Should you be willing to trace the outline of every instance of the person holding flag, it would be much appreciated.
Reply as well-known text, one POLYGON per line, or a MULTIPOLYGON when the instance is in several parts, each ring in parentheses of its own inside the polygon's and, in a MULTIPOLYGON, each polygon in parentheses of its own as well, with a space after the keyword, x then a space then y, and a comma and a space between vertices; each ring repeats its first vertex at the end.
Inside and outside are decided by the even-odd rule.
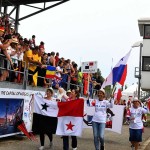
MULTIPOLYGON (((74 88, 71 92, 70 98, 68 97, 69 98, 65 100, 67 101, 75 100, 79 99, 79 90, 75 89, 74 88)), ((63 150, 69 150, 69 136, 63 136, 63 150)), ((77 150, 77 137, 75 136, 71 136, 72 140, 72 146, 73 150, 77 150)))
MULTIPOLYGON (((39 150, 44 150, 44 143, 45 135, 46 133, 49 138, 50 142, 50 148, 54 147, 53 146, 53 134, 57 133, 56 132, 57 126, 57 117, 52 117, 48 116, 40 115, 40 119, 39 117, 37 121, 39 122, 35 122, 35 121, 33 118, 33 122, 36 126, 34 127, 33 125, 33 132, 37 133, 37 131, 40 135, 40 139, 41 147, 40 145, 39 150)), ((50 88, 46 90, 46 97, 45 95, 44 100, 49 101, 57 101, 52 97, 53 95, 53 90, 50 88)), ((48 106, 47 106, 46 102, 45 104, 42 104, 42 110, 48 111, 47 110, 48 106)))
POLYGON ((105 95, 105 91, 104 89, 100 89, 98 92, 98 99, 94 100, 90 100, 90 99, 87 100, 87 104, 90 106, 94 106, 95 108, 95 112, 92 119, 92 123, 94 139, 95 150, 104 150, 104 133, 106 124, 107 110, 108 108, 112 108, 114 104, 114 100, 112 95, 111 98, 110 102, 104 98, 106 97, 105 95))

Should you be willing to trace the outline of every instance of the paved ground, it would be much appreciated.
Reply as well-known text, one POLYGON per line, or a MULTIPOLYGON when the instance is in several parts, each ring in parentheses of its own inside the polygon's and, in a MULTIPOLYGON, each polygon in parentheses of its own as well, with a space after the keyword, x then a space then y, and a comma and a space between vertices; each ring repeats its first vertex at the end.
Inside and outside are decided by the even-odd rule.
MULTIPOLYGON (((125 125, 123 126, 122 135, 108 131, 105 132, 105 150, 130 150, 130 144, 128 141, 128 135, 129 137, 128 131, 128 127, 129 126, 125 125)), ((25 137, 16 136, 14 137, 9 137, 1 139, 0 140, 0 150, 37 150, 39 146, 39 142, 33 142, 29 140, 25 137)), ((81 150, 94 150, 93 138, 92 129, 84 129, 82 138, 78 138, 78 149, 81 150)), ((150 150, 150 148, 149 148, 145 146, 148 145, 150 141, 150 127, 146 127, 148 128, 145 128, 145 132, 143 134, 143 142, 141 143, 140 150, 150 150)), ((52 150, 62 150, 62 139, 58 136, 54 136, 54 149, 52 150)), ((45 145, 46 149, 47 150, 49 149, 48 144, 48 140, 46 136, 46 141, 45 145)))

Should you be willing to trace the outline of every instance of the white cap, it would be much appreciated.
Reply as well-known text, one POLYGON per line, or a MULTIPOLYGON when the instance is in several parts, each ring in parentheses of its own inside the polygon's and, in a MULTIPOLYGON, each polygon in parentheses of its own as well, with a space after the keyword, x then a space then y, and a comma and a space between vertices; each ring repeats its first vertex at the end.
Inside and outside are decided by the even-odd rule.
POLYGON ((105 90, 103 89, 98 90, 104 93, 105 96, 105 90))
POLYGON ((140 100, 136 97, 133 98, 133 103, 134 101, 138 101, 140 100))

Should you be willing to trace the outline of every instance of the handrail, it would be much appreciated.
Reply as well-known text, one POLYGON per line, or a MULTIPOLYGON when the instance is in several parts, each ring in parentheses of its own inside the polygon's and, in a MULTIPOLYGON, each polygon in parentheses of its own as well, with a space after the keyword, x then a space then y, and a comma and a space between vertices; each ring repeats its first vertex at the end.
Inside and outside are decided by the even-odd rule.
MULTIPOLYGON (((22 74, 24 74, 23 79, 23 89, 27 89, 27 84, 28 86, 27 82, 28 84, 28 75, 34 76, 32 75, 34 74, 29 74, 28 72, 28 68, 27 70, 26 65, 27 65, 29 69, 30 64, 32 64, 37 67, 40 66, 32 63, 25 64, 27 63, 25 61, 21 61, 22 62, 24 63, 24 72, 15 70, 13 70, 9 68, 0 67, 0 69, 5 70, 6 70, 22 74)), ((81 89, 81 95, 83 95, 83 87, 84 87, 82 83, 82 85, 74 84, 71 83, 69 77, 67 82, 62 82, 67 85, 67 90, 71 89, 70 88, 70 85, 78 87, 81 89)), ((50 79, 42 76, 40 76, 38 75, 37 77, 39 78, 48 79, 50 79)), ((94 91, 98 91, 92 88, 92 97, 93 99, 93 95, 94 91)), ((0 57, 4 57, 6 55, 0 54, 0 57)), ((21 60, 13 58, 15 60, 16 60, 20 61, 21 60)), ((8 61, 7 58, 2 58, 4 59, 8 61)))
MULTIPOLYGON (((4 66, 2 67, 0 67, 1 70, 8 70, 8 71, 17 73, 24 74, 23 85, 23 89, 26 89, 25 76, 25 69, 24 72, 11 69, 10 66, 12 65, 8 66, 7 64, 7 68, 4 68, 4 66)), ((9 61, 6 57, 5 55, 1 54, 0 53, 0 57, 4 57, 2 58, 7 61, 9 64, 9 61)), ((26 65, 25 61, 20 60, 15 58, 11 58, 14 60, 21 61, 23 64, 24 62, 25 67, 26 65)))

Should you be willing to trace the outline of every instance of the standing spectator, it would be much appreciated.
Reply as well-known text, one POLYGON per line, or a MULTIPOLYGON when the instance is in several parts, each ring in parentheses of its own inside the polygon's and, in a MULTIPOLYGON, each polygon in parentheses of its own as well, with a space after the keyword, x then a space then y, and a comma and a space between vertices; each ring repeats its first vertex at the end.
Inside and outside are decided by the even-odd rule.
POLYGON ((50 65, 55 67, 56 66, 55 61, 55 52, 51 52, 51 57, 50 55, 49 63, 50 65))
MULTIPOLYGON (((112 97, 109 103, 109 101, 105 99, 105 91, 104 89, 100 89, 98 92, 98 99, 97 99, 93 101, 92 99, 92 103, 95 107, 95 112, 92 119, 92 123, 94 139, 95 150, 104 150, 104 134, 106 122, 107 114, 107 108, 112 108, 114 103, 114 99, 112 97)), ((88 104, 90 104, 89 100, 88 99, 88 104)))
POLYGON ((36 45, 35 39, 37 37, 34 35, 32 35, 32 41, 34 48, 36 45))
POLYGON ((59 61, 59 53, 57 52, 55 57, 55 61, 56 67, 58 65, 59 61))
MULTIPOLYGON (((23 59, 26 63, 26 68, 28 68, 29 77, 28 75, 29 84, 32 84, 33 82, 33 77, 32 77, 36 68, 36 64, 37 65, 41 66, 42 65, 41 61, 41 57, 44 53, 44 49, 41 48, 38 52, 37 57, 34 57, 34 61, 33 58, 33 54, 31 49, 30 51, 29 45, 29 41, 27 41, 25 42, 26 48, 25 46, 26 50, 27 51, 25 51, 23 59)), ((23 66, 24 68, 24 63, 23 66)))
POLYGON ((39 47, 40 48, 41 48, 45 49, 44 45, 46 44, 42 41, 41 40, 39 47))
POLYGON ((83 84, 82 79, 83 79, 83 75, 81 71, 81 66, 78 71, 78 84, 80 87, 80 89, 83 84))
POLYGON ((77 89, 78 75, 78 73, 77 66, 78 68, 77 64, 74 64, 73 67, 74 71, 71 72, 71 79, 70 84, 71 82, 70 86, 70 89, 77 89))
POLYGON ((57 67, 56 68, 56 75, 61 78, 62 77, 63 69, 63 62, 61 61, 59 61, 59 63, 57 67))
POLYGON ((46 59, 46 65, 48 65, 48 57, 47 53, 44 53, 42 59, 43 57, 44 62, 46 59))
POLYGON ((130 117, 129 132, 130 136, 129 134, 129 141, 131 142, 132 146, 131 145, 132 149, 133 150, 135 146, 135 150, 138 150, 139 144, 139 142, 142 142, 142 133, 143 125, 142 118, 142 114, 146 114, 147 112, 148 111, 140 106, 141 105, 140 102, 136 96, 133 100, 133 105, 130 109, 130 117))

